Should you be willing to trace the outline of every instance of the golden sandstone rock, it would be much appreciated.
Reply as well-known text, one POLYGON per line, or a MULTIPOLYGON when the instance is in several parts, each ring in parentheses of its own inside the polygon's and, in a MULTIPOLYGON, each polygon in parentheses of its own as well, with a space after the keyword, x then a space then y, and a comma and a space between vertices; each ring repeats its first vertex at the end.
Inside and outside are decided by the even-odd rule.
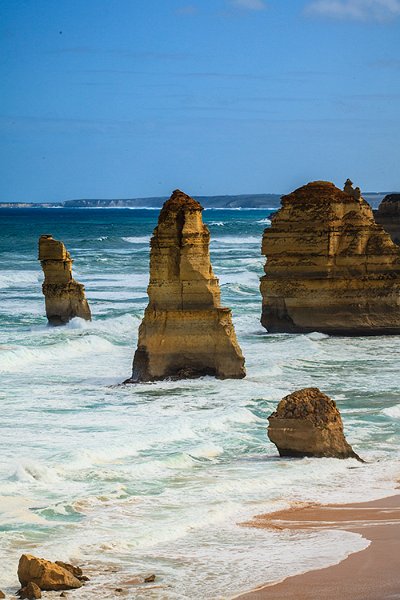
POLYGON ((229 309, 221 307, 219 283, 212 270, 209 254, 210 233, 202 220, 202 207, 198 202, 177 189, 164 205, 160 213, 158 223, 151 240, 150 263, 150 280, 148 288, 149 302, 139 329, 138 347, 134 356, 132 377, 128 382, 150 381, 172 378, 177 379, 211 375, 221 378, 241 378, 245 376, 244 359, 237 341, 229 309))
POLYGON ((371 207, 352 187, 350 182, 346 182, 346 192, 339 190, 331 182, 318 181, 308 184, 282 198, 282 206, 272 219, 272 225, 263 232, 262 252, 267 258, 264 275, 260 287, 263 299, 261 323, 270 332, 305 332, 318 331, 330 334, 359 335, 400 334, 400 248, 395 245, 388 234, 374 220, 371 207))
POLYGON ((362 461, 346 441, 343 431, 343 423, 335 402, 317 388, 304 388, 285 397, 279 402, 277 409, 269 418, 268 438, 276 445, 281 456, 304 456, 346 458, 355 458, 362 461))
POLYGON ((22 586, 27 586, 30 582, 34 583, 42 590, 48 591, 53 590, 62 590, 80 588, 83 584, 69 571, 60 566, 55 563, 27 554, 23 554, 19 560, 18 571, 18 577, 22 586))
POLYGON ((52 235, 42 235, 39 240, 39 257, 45 277, 42 288, 45 299, 46 313, 49 323, 53 325, 59 325, 64 324, 76 316, 87 320, 91 320, 91 312, 85 296, 84 286, 73 279, 72 274, 72 260, 63 243, 52 238, 52 235))
POLYGON ((400 194, 390 194, 385 196, 378 208, 374 213, 375 221, 385 229, 390 235, 392 239, 396 244, 400 245, 400 194))

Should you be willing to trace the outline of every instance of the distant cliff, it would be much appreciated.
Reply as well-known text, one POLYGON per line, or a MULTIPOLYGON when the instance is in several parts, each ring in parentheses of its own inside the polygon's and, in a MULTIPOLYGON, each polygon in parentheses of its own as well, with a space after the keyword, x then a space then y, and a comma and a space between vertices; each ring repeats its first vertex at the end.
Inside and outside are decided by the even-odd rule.
MULTIPOLYGON (((134 198, 128 199, 81 199, 69 200, 57 203, 38 203, 0 202, 0 208, 161 208, 167 199, 167 196, 161 197, 134 198)), ((200 196, 195 196, 196 200, 202 204, 205 208, 279 208, 281 194, 244 194, 242 195, 200 196)))
MULTIPOLYGON (((213 196, 195 196, 195 199, 199 202, 206 208, 261 208, 278 207, 280 200, 280 194, 245 194, 232 196, 231 195, 213 196)), ((161 208, 168 197, 150 197, 148 198, 118 199, 105 200, 107 199, 92 199, 70 200, 63 203, 63 206, 68 208, 122 208, 126 207, 141 208, 161 208)))
MULTIPOLYGON (((102 208, 161 208, 168 197, 164 196, 162 197, 132 198, 130 199, 82 199, 68 200, 63 202, 47 203, 11 202, 0 202, 0 208, 102 208)), ((222 195, 218 196, 192 196, 205 208, 218 208, 222 209, 237 208, 279 208, 281 195, 268 193, 263 194, 222 195)), ((385 192, 369 192, 363 193, 363 197, 373 208, 377 208, 379 204, 387 193, 385 192)))

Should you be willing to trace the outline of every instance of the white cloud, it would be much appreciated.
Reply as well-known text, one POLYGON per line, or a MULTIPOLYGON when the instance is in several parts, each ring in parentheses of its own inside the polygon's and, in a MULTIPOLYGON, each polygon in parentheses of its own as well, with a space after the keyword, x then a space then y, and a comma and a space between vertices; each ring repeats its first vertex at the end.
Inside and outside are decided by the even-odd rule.
POLYGON ((231 4, 236 7, 239 8, 249 10, 262 10, 266 8, 266 4, 265 4, 264 0, 231 0, 231 4))
POLYGON ((342 19, 351 19, 361 21, 386 21, 400 16, 400 0, 314 0, 305 7, 305 13, 331 18, 342 19))

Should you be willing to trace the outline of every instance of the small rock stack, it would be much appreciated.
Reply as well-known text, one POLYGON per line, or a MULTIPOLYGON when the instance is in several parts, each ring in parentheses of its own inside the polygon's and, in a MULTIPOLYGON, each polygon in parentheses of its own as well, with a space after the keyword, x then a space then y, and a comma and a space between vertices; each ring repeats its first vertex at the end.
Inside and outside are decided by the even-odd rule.
POLYGON ((317 388, 304 388, 284 397, 279 403, 277 409, 269 418, 268 437, 277 447, 280 456, 299 457, 309 456, 316 457, 355 458, 361 460, 346 440, 344 435, 342 419, 334 401, 317 388))
POLYGON ((69 253, 62 242, 56 240, 50 235, 42 235, 39 240, 39 257, 45 277, 42 289, 45 299, 46 313, 48 320, 51 325, 61 325, 66 323, 76 316, 87 320, 91 320, 91 312, 85 296, 84 286, 73 279, 72 274, 72 260, 69 253))

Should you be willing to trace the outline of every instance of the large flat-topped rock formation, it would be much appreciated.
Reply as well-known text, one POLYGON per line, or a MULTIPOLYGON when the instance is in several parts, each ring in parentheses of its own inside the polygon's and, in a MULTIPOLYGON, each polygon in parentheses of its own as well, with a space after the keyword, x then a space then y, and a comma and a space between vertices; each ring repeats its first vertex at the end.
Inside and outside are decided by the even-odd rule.
POLYGON ((383 227, 390 235, 393 241, 398 245, 400 245, 400 193, 389 194, 384 197, 378 209, 374 213, 375 221, 383 227))
POLYGON ((345 335, 363 335, 400 334, 400 250, 381 226, 375 223, 371 207, 348 181, 343 192, 330 182, 318 181, 307 184, 282 199, 282 206, 272 219, 272 225, 263 232, 262 252, 267 258, 264 275, 261 279, 261 290, 263 301, 261 322, 269 332, 305 332, 318 331, 330 334, 345 335))
POLYGON ((45 299, 46 313, 48 320, 51 325, 61 325, 66 323, 76 316, 87 320, 91 320, 91 312, 85 296, 84 286, 73 279, 72 274, 72 260, 69 253, 62 242, 56 240, 50 235, 42 235, 39 240, 39 257, 45 277, 42 288, 45 299))
POLYGON ((210 232, 202 220, 202 205, 177 189, 164 205, 160 213, 158 223, 151 240, 150 263, 150 280, 148 288, 149 302, 139 329, 138 347, 134 357, 131 382, 160 380, 167 378, 187 378, 210 375, 220 378, 241 378, 245 376, 244 359, 233 328, 230 309, 221 307, 219 283, 212 270, 209 253, 210 232))

